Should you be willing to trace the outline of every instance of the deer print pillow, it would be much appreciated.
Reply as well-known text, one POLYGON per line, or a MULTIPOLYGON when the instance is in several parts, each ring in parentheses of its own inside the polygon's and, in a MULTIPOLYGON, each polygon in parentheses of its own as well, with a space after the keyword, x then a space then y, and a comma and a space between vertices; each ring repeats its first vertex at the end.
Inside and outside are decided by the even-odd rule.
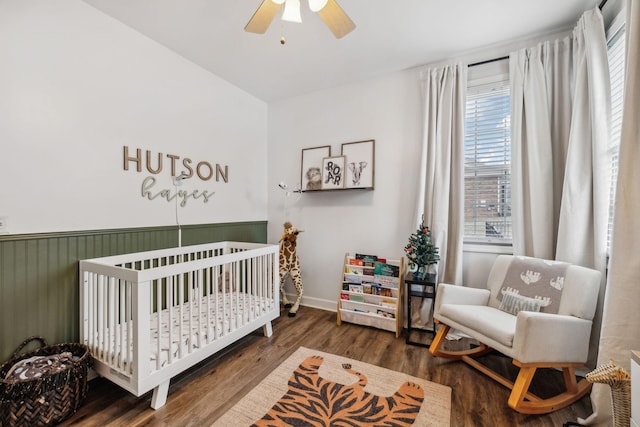
MULTIPOLYGON (((505 276, 504 282, 497 298, 502 302, 507 294, 532 299, 539 303, 541 312, 557 314, 564 284, 564 280, 568 263, 520 256, 514 256, 505 276)), ((534 305, 528 305, 530 312, 534 305)))

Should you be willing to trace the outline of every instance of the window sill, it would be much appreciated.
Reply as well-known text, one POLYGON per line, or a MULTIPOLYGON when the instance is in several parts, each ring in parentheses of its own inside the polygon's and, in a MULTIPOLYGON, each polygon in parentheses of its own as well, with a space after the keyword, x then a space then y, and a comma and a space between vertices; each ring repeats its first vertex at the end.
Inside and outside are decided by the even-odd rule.
POLYGON ((499 244, 484 242, 464 242, 463 245, 463 252, 483 253, 502 254, 513 254, 513 246, 509 243, 503 243, 499 244))

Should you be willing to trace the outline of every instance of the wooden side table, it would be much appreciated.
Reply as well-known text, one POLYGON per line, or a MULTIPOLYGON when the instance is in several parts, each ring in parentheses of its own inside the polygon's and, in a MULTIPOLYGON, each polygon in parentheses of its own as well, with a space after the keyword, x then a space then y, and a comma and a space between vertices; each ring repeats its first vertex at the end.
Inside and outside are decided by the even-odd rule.
POLYGON ((411 324, 412 320, 411 309, 411 298, 416 297, 424 299, 427 298, 431 299, 431 318, 433 318, 433 313, 437 288, 437 278, 436 274, 427 274, 423 279, 415 277, 410 271, 404 278, 404 283, 406 287, 407 303, 407 330, 406 343, 412 345, 425 347, 429 347, 431 343, 425 343, 411 340, 412 332, 429 333, 434 337, 435 331, 435 325, 432 321, 432 328, 413 328, 411 324))

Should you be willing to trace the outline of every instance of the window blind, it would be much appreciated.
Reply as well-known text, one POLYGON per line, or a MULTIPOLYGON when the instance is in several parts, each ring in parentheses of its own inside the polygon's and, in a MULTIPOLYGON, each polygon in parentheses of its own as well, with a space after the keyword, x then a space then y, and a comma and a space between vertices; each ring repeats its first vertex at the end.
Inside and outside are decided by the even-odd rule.
POLYGON ((467 95, 465 127, 465 162, 464 197, 465 201, 464 216, 465 220, 464 235, 465 241, 491 242, 496 241, 502 242, 511 241, 511 187, 510 164, 510 91, 508 81, 502 81, 481 85, 468 88, 467 95))
POLYGON ((613 35, 608 42, 608 56, 611 90, 611 114, 610 143, 611 165, 611 184, 609 204, 609 216, 607 238, 607 251, 609 251, 611 240, 613 221, 614 206, 618 168, 619 152, 622 124, 624 92, 625 68, 625 33, 624 26, 613 35))

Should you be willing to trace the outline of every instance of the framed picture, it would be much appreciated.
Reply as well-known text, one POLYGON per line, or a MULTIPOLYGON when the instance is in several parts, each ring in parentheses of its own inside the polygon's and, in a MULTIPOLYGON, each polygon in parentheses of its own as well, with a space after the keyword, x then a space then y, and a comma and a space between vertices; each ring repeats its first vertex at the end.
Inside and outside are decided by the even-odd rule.
POLYGON ((345 157, 345 167, 346 165, 344 188, 359 188, 374 189, 374 183, 375 146, 375 140, 366 140, 357 142, 343 143, 341 147, 341 155, 345 157))
POLYGON ((345 156, 336 156, 334 157, 327 157, 323 158, 322 169, 322 190, 333 189, 339 189, 344 188, 344 180, 345 156))
POLYGON ((301 191, 313 191, 322 189, 322 177, 323 159, 331 156, 331 147, 329 145, 302 149, 301 176, 301 191))

